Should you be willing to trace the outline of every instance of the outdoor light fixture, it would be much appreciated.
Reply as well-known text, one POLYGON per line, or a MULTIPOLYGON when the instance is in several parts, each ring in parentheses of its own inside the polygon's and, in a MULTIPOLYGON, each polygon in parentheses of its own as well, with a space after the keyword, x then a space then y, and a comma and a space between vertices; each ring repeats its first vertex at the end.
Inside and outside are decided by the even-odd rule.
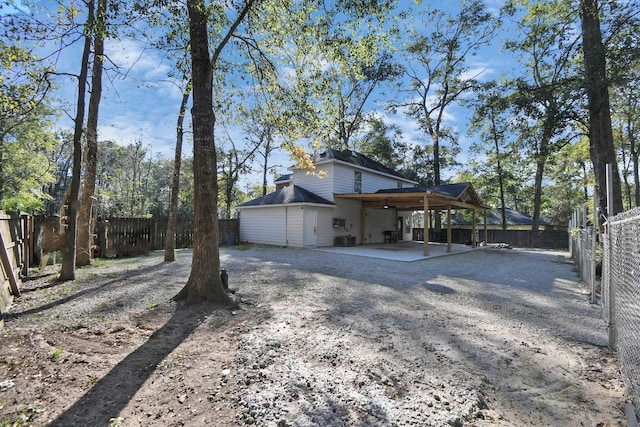
POLYGON ((388 199, 385 199, 385 202, 383 206, 384 209, 388 209, 389 207, 388 203, 388 199))

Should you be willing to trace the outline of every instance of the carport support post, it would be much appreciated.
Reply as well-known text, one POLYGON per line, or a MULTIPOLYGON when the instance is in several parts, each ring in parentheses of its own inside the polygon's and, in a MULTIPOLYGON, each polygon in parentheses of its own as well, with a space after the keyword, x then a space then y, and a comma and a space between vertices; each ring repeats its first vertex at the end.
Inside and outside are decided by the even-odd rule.
POLYGON ((429 236, 429 205, 428 194, 425 194, 424 199, 424 219, 423 242, 423 256, 429 256, 429 242, 428 244, 429 236))
POLYGON ((451 212, 451 205, 448 205, 447 208, 447 252, 450 253, 452 249, 452 243, 451 245, 452 235, 451 212))
POLYGON ((487 210, 485 209, 483 213, 484 221, 484 240, 486 246, 488 243, 488 235, 487 216, 487 210))
MULTIPOLYGON (((365 245, 365 223, 366 217, 364 205, 361 201, 360 204, 361 207, 360 212, 360 225, 361 223, 360 230, 360 239, 361 245, 365 245)), ((370 243, 372 242, 367 242, 370 243)))
POLYGON ((476 211, 474 208, 472 211, 472 246, 474 249, 477 245, 476 236, 476 211))

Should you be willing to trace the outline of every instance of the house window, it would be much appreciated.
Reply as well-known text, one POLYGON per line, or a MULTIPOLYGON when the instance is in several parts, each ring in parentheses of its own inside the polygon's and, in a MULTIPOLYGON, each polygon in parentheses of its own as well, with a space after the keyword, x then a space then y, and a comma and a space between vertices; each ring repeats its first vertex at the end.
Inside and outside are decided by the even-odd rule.
POLYGON ((397 182, 397 188, 403 188, 403 183, 401 182, 397 182))
POLYGON ((354 171, 354 193, 361 193, 362 191, 362 172, 358 171, 354 171))

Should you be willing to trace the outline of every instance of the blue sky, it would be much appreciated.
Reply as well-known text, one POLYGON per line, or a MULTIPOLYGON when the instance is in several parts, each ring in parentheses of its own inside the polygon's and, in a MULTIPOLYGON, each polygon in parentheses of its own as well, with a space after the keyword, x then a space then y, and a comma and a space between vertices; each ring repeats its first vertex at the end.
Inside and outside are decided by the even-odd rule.
MULTIPOLYGON (((110 61, 118 66, 120 73, 116 73, 107 66, 103 81, 103 93, 99 121, 99 140, 113 140, 123 145, 139 140, 160 156, 172 159, 175 146, 175 128, 182 90, 167 77, 173 65, 160 54, 139 41, 130 39, 106 40, 106 53, 110 61)), ((482 71, 482 79, 497 78, 499 74, 515 63, 507 57, 503 57, 500 49, 501 41, 497 39, 494 47, 489 48, 482 54, 471 59, 470 65, 474 73, 482 71)), ((397 125, 403 131, 403 137, 409 141, 430 143, 418 129, 415 122, 401 113, 393 115, 384 110, 384 99, 372 99, 370 109, 375 110, 389 123, 397 125)), ((464 162, 469 155, 468 150, 471 140, 466 134, 466 124, 469 119, 469 112, 454 106, 447 111, 447 124, 458 129, 462 151, 457 160, 464 162)), ((62 77, 58 79, 60 89, 58 96, 64 99, 69 109, 67 114, 74 115, 77 88, 75 79, 62 77)), ((58 61, 58 71, 77 74, 79 70, 79 47, 64 52, 58 61)), ((279 152, 272 156, 270 163, 278 166, 278 172, 287 174, 287 167, 292 164, 285 152, 279 152)), ((244 184, 258 184, 262 178, 257 168, 255 174, 245 177, 244 184)), ((59 122, 59 126, 71 129, 72 123, 65 113, 59 122)), ((193 150, 188 136, 182 154, 189 157, 193 150)), ((230 129, 235 140, 243 140, 239 129, 230 129)), ((457 2, 436 3, 438 7, 455 7, 457 2)), ((492 2, 495 11, 501 2, 492 2)), ((444 176, 451 175, 449 170, 444 176)), ((187 119, 190 124, 189 113, 187 119)))
MULTIPOLYGON (((151 145, 153 152, 159 153, 164 157, 172 158, 175 145, 177 116, 182 96, 181 89, 166 76, 171 70, 171 64, 140 42, 127 39, 124 40, 108 40, 105 44, 105 54, 109 57, 109 61, 115 63, 121 71, 115 72, 112 65, 107 65, 103 79, 103 89, 99 119, 99 140, 115 140, 124 145, 140 139, 146 145, 151 145)), ((75 111, 75 104, 77 97, 77 86, 75 78, 68 77, 59 79, 61 86, 60 95, 66 102, 71 111, 75 111)), ((76 51, 65 52, 57 67, 59 72, 79 73, 79 59, 76 51)), ((58 123, 62 126, 72 127, 70 119, 63 119, 58 123)))

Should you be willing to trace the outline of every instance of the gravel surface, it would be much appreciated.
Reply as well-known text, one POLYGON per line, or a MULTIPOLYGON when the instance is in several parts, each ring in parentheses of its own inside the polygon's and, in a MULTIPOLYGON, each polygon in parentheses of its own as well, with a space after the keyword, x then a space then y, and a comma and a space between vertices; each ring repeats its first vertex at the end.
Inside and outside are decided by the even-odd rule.
POLYGON ((191 251, 179 251, 176 263, 162 263, 162 253, 122 260, 97 260, 91 267, 81 269, 74 283, 51 284, 46 277, 24 283, 23 296, 15 301, 2 333, 3 354, 0 366, 0 425, 114 425, 131 426, 218 425, 301 426, 525 426, 624 426, 625 388, 615 355, 607 349, 607 333, 599 305, 589 305, 588 289, 579 282, 564 252, 484 249, 416 262, 399 262, 311 250, 239 246, 221 249, 221 265, 229 271, 230 283, 243 303, 237 311, 205 306, 182 306, 169 300, 185 285, 190 271, 191 251))

